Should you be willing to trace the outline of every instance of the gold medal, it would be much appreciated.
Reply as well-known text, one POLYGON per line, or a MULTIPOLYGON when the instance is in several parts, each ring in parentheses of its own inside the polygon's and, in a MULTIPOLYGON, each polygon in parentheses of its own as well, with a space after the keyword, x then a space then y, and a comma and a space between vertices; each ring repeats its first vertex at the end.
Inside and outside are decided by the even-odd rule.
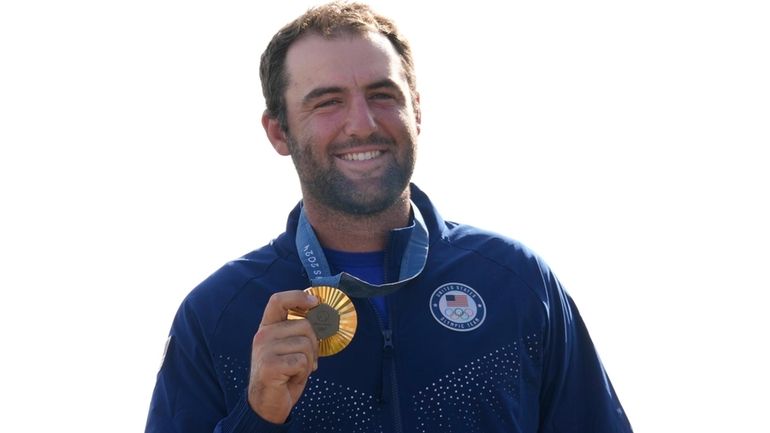
POLYGON ((287 318, 293 320, 305 318, 310 322, 319 340, 319 356, 329 356, 338 353, 348 345, 354 336, 357 326, 357 315, 353 304, 349 297, 340 290, 329 286, 316 286, 305 289, 305 292, 316 296, 320 302, 316 307, 306 311, 290 310, 287 318))

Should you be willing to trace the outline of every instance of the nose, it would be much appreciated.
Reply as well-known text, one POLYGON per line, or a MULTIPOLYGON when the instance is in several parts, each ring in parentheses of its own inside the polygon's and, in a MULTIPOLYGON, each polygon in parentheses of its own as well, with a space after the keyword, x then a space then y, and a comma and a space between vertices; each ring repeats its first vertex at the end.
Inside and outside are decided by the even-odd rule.
POLYGON ((377 125, 375 117, 365 97, 362 95, 352 98, 347 115, 345 127, 345 133, 350 137, 364 138, 368 137, 377 129, 377 125))

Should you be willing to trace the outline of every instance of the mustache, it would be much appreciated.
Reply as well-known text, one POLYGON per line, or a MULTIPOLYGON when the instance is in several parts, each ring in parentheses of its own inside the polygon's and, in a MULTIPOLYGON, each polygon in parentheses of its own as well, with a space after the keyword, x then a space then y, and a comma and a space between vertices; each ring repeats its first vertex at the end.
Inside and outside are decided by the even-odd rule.
POLYGON ((331 150, 336 152, 354 148, 366 145, 384 145, 393 146, 396 144, 394 139, 382 135, 377 133, 372 133, 371 135, 365 138, 351 138, 341 143, 335 143, 331 146, 331 150))

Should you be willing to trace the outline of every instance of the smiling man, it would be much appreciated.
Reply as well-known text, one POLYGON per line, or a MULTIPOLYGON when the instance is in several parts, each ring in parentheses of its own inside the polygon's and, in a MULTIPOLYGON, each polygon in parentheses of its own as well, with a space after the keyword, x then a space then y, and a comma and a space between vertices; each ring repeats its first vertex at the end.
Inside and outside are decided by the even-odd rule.
POLYGON ((285 124, 280 115, 264 114, 263 123, 269 139, 280 155, 291 155, 301 182, 305 210, 324 246, 346 250, 373 251, 382 249, 390 229, 406 226, 410 208, 408 186, 414 167, 416 138, 419 132, 418 102, 410 87, 398 54, 388 38, 380 33, 362 29, 359 35, 346 30, 331 38, 315 34, 306 35, 291 45, 286 55, 285 68, 288 84, 284 96, 285 124), (336 236, 341 227, 346 237, 336 236))
POLYGON ((410 183, 420 128, 420 109, 411 50, 392 22, 360 4, 332 3, 311 10, 279 31, 263 53, 260 71, 267 108, 261 121, 269 141, 280 155, 291 155, 301 183, 302 200, 290 214, 286 231, 268 245, 224 266, 191 292, 177 312, 151 404, 146 432, 479 432, 576 433, 631 432, 631 428, 573 302, 544 262, 516 241, 443 219, 423 192, 410 183))

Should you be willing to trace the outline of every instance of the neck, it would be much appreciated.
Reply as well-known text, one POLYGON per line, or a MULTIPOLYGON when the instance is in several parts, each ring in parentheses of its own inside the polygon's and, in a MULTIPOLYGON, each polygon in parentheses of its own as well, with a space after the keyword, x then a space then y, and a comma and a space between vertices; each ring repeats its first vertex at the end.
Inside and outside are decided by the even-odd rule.
POLYGON ((352 252, 369 252, 385 250, 391 230, 407 226, 409 221, 410 212, 409 189, 407 188, 402 196, 391 206, 382 212, 372 215, 352 215, 329 208, 307 197, 303 198, 303 203, 307 218, 314 230, 318 239, 322 246, 339 251, 352 252))

